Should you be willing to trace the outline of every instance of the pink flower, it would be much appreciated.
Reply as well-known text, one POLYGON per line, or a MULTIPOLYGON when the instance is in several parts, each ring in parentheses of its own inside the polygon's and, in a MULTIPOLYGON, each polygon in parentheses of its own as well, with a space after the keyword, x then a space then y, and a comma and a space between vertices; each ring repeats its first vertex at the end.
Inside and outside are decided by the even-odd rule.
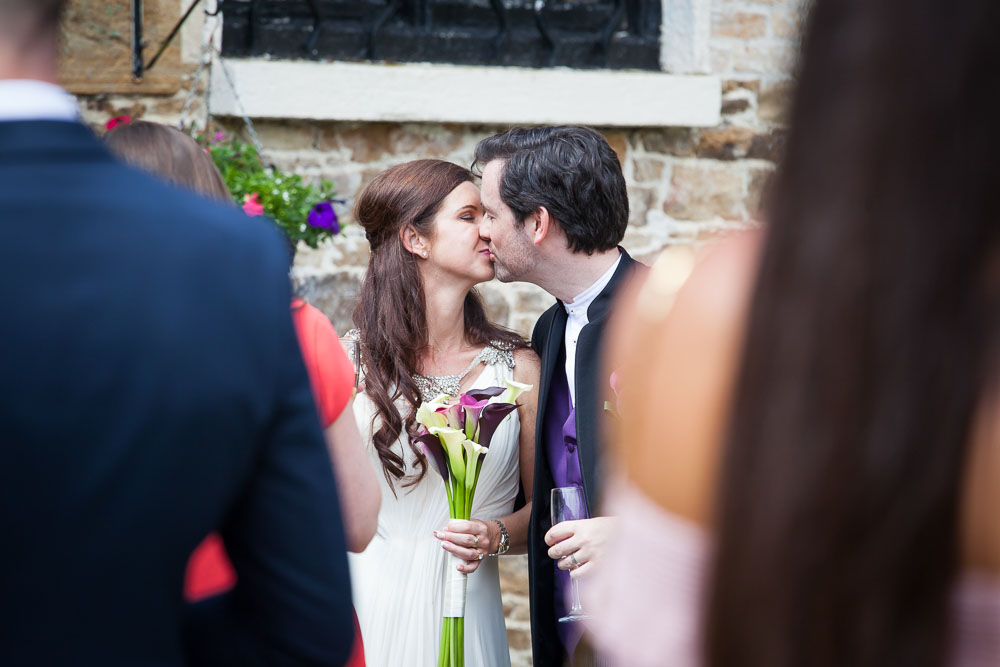
POLYGON ((120 115, 111 119, 106 123, 105 128, 109 131, 113 129, 119 125, 131 123, 132 119, 129 115, 120 115))
POLYGON ((253 193, 244 195, 244 202, 242 208, 246 215, 253 217, 263 215, 264 211, 262 204, 258 201, 259 193, 253 193))

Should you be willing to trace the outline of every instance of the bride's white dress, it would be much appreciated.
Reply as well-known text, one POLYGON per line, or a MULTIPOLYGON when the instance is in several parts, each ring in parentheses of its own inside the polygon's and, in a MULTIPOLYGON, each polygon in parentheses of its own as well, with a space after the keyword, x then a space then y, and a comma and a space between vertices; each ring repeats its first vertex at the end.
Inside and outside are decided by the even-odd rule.
MULTIPOLYGON (((371 440, 374 405, 363 392, 354 401, 355 416, 382 487, 382 501, 376 535, 363 553, 349 555, 354 602, 361 628, 367 667, 432 667, 437 664, 442 616, 443 591, 449 561, 433 531, 444 528, 449 520, 445 490, 441 477, 430 468, 416 486, 395 485, 395 495, 386 480, 371 440)), ((510 664, 496 557, 486 557, 468 578, 465 620, 465 661, 468 666, 506 667, 510 664)), ((520 425, 517 410, 498 427, 483 463, 471 515, 484 521, 511 513, 519 488, 518 441, 520 425)), ((471 387, 504 386, 504 379, 513 379, 511 367, 503 361, 486 366, 471 387)), ((404 432, 393 448, 403 456, 408 474, 418 469, 404 432)))

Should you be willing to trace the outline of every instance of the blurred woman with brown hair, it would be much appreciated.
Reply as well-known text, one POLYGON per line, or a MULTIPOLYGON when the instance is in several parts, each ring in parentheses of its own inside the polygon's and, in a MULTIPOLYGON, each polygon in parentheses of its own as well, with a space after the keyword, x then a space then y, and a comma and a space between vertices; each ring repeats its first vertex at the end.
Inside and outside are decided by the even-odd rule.
MULTIPOLYGON (((354 368, 340 344, 337 333, 325 315, 299 298, 293 298, 291 306, 293 320, 333 463, 341 504, 348 548, 353 551, 362 551, 374 535, 380 497, 376 477, 368 465, 359 431, 350 405, 354 384, 354 368)), ((233 200, 210 155, 189 136, 171 127, 151 122, 136 121, 115 127, 106 135, 105 142, 112 152, 125 161, 174 183, 231 205, 233 200)), ((220 539, 212 534, 192 554, 185 582, 185 597, 198 599, 223 592, 234 584, 235 576, 220 539)), ((359 644, 349 664, 356 666, 364 664, 359 644)))
POLYGON ((807 30, 784 159, 776 173, 765 228, 711 248, 675 296, 669 256, 641 290, 619 329, 610 364, 621 369, 624 392, 619 444, 618 507, 622 526, 613 554, 590 590, 597 642, 622 665, 707 665, 711 667, 932 667, 1000 664, 1000 345, 1000 223, 995 205, 1000 138, 991 100, 1000 99, 1000 5, 994 0, 957 0, 947 5, 929 0, 815 0, 807 30))

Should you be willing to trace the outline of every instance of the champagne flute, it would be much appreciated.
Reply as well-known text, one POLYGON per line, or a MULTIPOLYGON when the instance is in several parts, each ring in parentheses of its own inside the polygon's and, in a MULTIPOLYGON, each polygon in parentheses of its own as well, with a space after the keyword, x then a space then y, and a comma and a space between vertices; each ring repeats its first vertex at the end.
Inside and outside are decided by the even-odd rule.
POLYGON ((348 337, 341 337, 339 340, 348 358, 352 362, 354 369, 354 393, 356 394, 359 385, 360 365, 360 341, 354 338, 348 337))
MULTIPOLYGON (((585 519, 589 518, 585 495, 582 487, 575 486, 571 487, 559 487, 551 489, 551 520, 553 526, 563 521, 585 519)), ((571 578, 573 595, 572 600, 572 607, 569 611, 568 615, 558 619, 560 623, 574 622, 589 618, 582 606, 579 594, 579 581, 575 578, 571 578)))

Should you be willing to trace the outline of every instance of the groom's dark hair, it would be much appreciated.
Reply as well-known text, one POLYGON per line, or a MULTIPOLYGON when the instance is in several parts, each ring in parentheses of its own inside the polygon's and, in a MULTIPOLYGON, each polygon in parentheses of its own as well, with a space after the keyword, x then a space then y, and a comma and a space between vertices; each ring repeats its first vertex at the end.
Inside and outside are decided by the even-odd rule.
POLYGON ((480 176, 483 166, 494 160, 503 160, 503 166, 500 178, 500 197, 521 222, 543 205, 555 219, 566 236, 572 251, 590 253, 609 250, 617 246, 624 236, 629 216, 629 207, 625 181, 619 159, 604 137, 596 131, 583 126, 557 126, 534 128, 517 128, 481 140, 475 150, 473 169, 480 176))

